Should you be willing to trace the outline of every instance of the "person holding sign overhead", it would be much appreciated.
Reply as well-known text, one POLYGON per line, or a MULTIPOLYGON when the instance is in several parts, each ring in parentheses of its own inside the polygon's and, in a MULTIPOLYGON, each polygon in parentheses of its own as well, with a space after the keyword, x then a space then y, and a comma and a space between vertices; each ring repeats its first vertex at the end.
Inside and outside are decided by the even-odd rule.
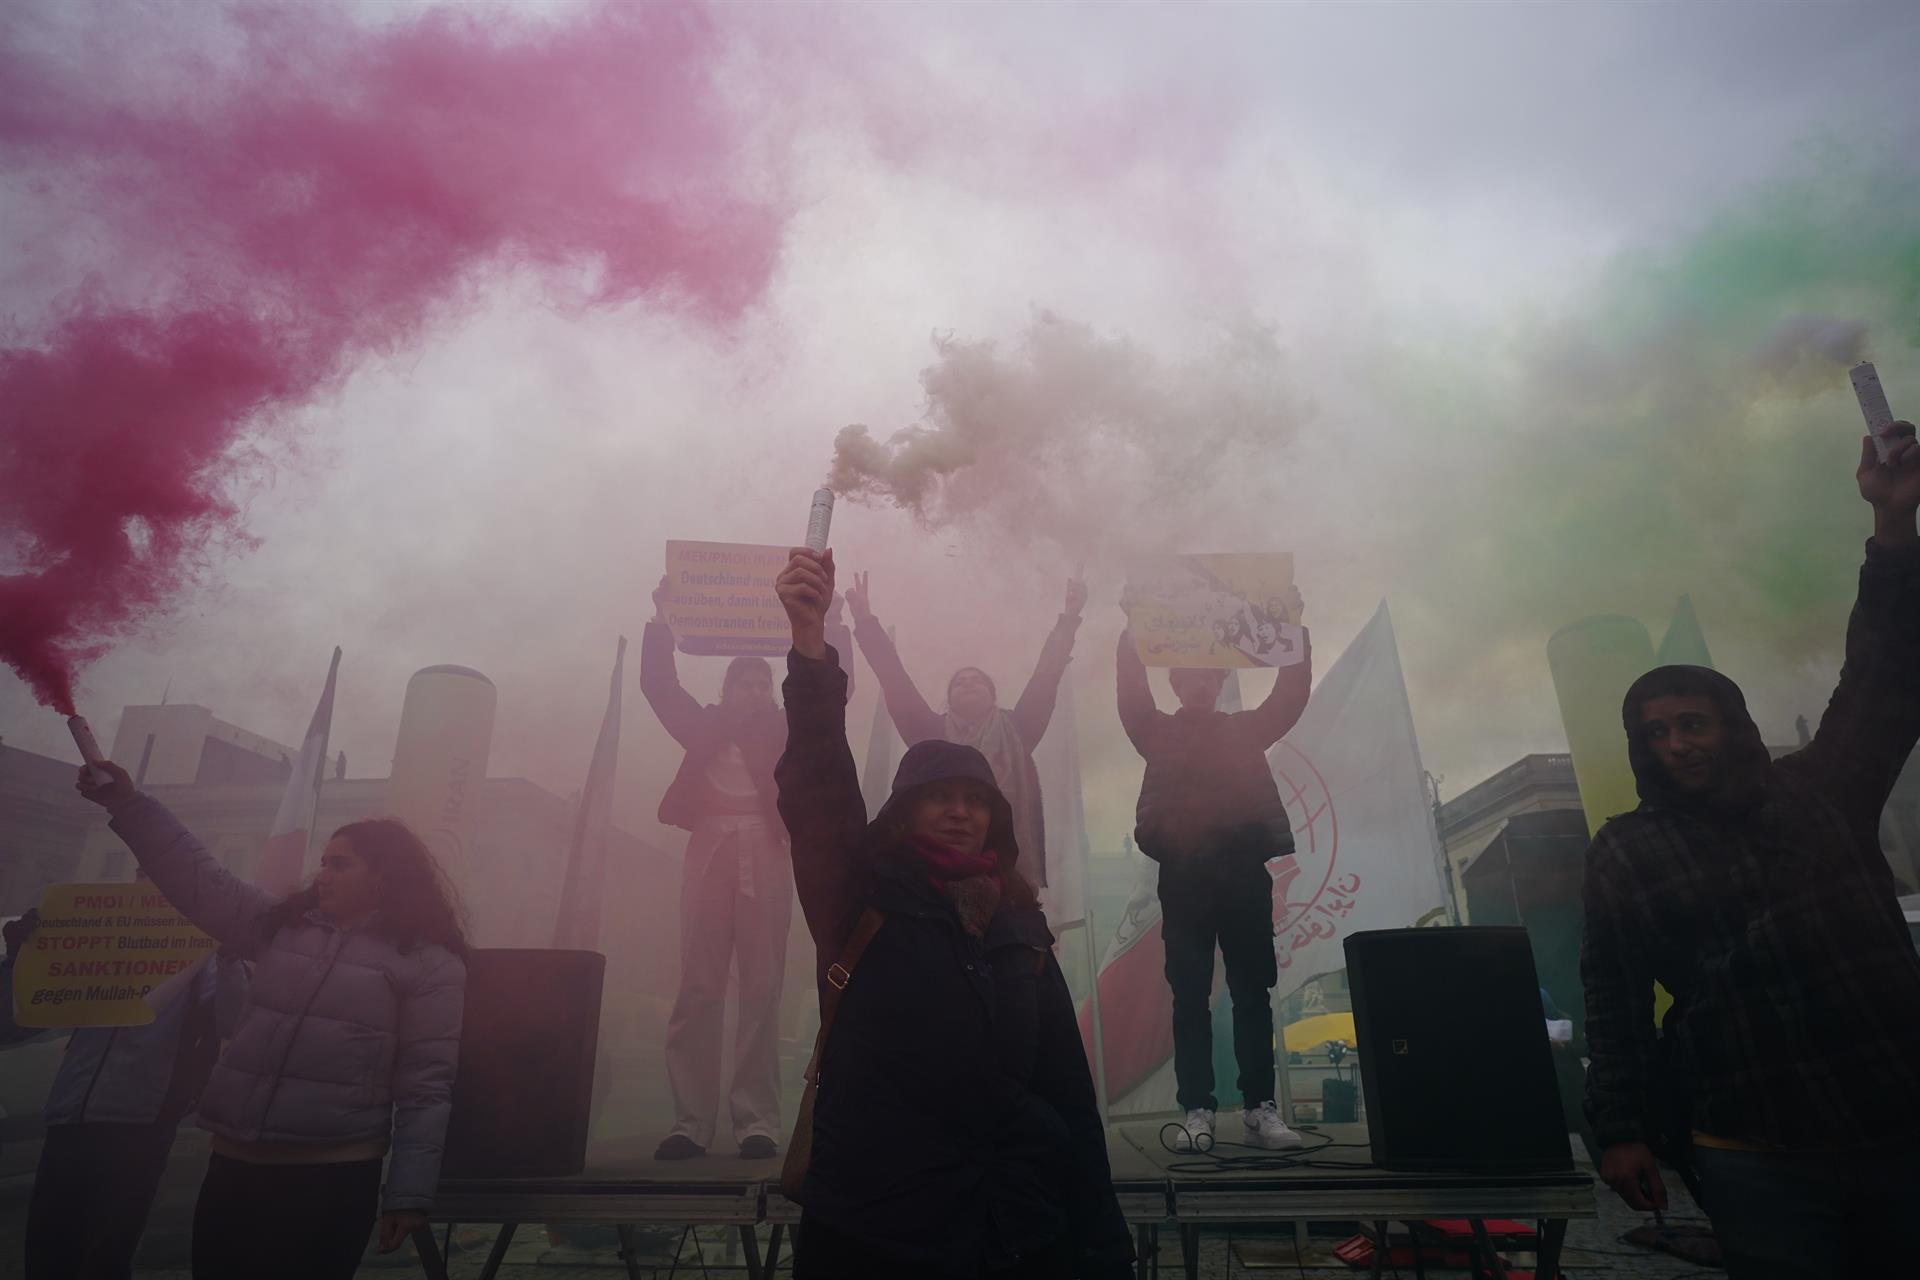
POLYGON ((795 1280, 899 1276, 979 1280, 1118 1280, 1131 1274, 1133 1247, 1112 1186, 1103 1126, 1069 994, 1034 887, 1026 880, 1011 806, 980 750, 937 737, 911 745, 897 769, 890 798, 870 823, 846 733, 846 675, 824 629, 833 580, 832 552, 797 548, 776 585, 793 630, 785 691, 789 741, 776 769, 779 809, 789 832, 800 901, 817 950, 823 1026, 809 1071, 811 1111, 804 1109, 781 1184, 805 1209, 796 1240, 795 1280))
POLYGON ((1050 724, 1061 680, 1072 657, 1073 644, 1087 598, 1086 585, 1077 577, 1068 581, 1063 610, 1044 643, 1034 672, 1011 711, 999 706, 995 682, 978 667, 961 667, 948 680, 946 711, 936 713, 913 684, 887 631, 872 610, 868 574, 860 573, 845 597, 854 620, 854 635, 878 682, 891 720, 906 746, 933 739, 974 746, 987 758, 999 787, 1012 805, 1014 827, 1037 887, 1047 887, 1042 798, 1039 776, 1032 754, 1050 724))
POLYGON ((667 1033, 666 1058, 675 1109, 674 1125, 654 1154, 661 1160, 701 1157, 714 1142, 720 1098, 724 1000, 730 967, 737 964, 739 990, 733 1076, 727 1091, 734 1140, 745 1158, 774 1157, 782 1134, 778 1065, 778 1017, 793 896, 786 837, 775 807, 774 767, 786 742, 786 718, 774 701, 772 668, 764 658, 738 655, 727 665, 717 704, 703 705, 682 686, 675 667, 675 637, 665 614, 672 584, 664 576, 653 596, 657 611, 643 635, 640 682, 644 697, 685 754, 659 806, 658 821, 689 831, 680 897, 681 974, 667 1033))
MULTIPOLYGON (((43 1112, 47 1127, 26 1213, 24 1280, 127 1280, 158 1184, 165 1170, 180 1121, 194 1108, 218 1054, 220 1041, 233 1033, 247 992, 245 966, 237 960, 209 954, 197 968, 185 993, 157 1010, 151 1022, 129 1026, 80 1026, 71 1033, 43 1112)), ((14 963, 36 934, 37 910, 5 925, 6 959, 0 966, 0 1047, 47 1032, 15 1022, 12 997, 14 963)))
MULTIPOLYGON (((1118 713, 1126 734, 1145 761, 1135 837, 1141 852, 1158 863, 1166 978, 1171 990, 1177 1104, 1186 1111, 1184 1144, 1201 1151, 1212 1147, 1216 1109, 1210 1008, 1216 944, 1222 957, 1233 1010, 1233 1037, 1247 1144, 1279 1150, 1303 1145, 1277 1111, 1271 991, 1277 979, 1269 861, 1294 851, 1289 819, 1265 754, 1298 720, 1307 703, 1311 679, 1311 648, 1303 630, 1301 660, 1278 668, 1270 695, 1253 710, 1227 713, 1217 707, 1228 669, 1183 667, 1170 671, 1179 708, 1171 715, 1158 710, 1133 633, 1122 631, 1117 650, 1118 713)), ((1286 606, 1298 617, 1297 592, 1286 606)))
POLYGON ((425 1224, 438 1180, 464 1010, 466 942, 457 903, 425 844, 403 824, 387 818, 355 822, 336 831, 323 850, 320 869, 307 889, 279 898, 228 873, 157 799, 139 792, 124 769, 110 761, 80 768, 78 791, 109 812, 114 829, 169 902, 228 951, 254 962, 253 978, 238 1026, 215 1065, 199 1107, 199 1124, 213 1135, 211 1161, 195 1208, 192 1249, 195 1280, 249 1280, 261 1276, 342 1280, 355 1274, 377 1219, 381 1251, 390 1252, 425 1224))

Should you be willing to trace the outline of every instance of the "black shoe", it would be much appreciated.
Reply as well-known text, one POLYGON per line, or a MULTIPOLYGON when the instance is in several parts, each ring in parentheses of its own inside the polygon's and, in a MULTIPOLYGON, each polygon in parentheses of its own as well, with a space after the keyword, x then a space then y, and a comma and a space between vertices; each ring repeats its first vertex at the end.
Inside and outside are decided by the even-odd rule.
POLYGON ((740 1144, 740 1156, 749 1159, 771 1159, 777 1155, 778 1149, 773 1139, 764 1135, 751 1135, 740 1144))
POLYGON ((705 1148, 695 1143, 686 1135, 677 1133, 668 1136, 656 1149, 654 1159, 659 1160, 681 1160, 701 1157, 706 1154, 705 1148))

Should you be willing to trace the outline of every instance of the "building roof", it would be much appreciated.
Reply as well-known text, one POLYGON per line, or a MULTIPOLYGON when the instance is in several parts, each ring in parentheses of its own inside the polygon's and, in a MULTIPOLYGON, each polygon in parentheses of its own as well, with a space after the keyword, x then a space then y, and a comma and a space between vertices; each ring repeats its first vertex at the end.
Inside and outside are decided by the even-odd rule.
POLYGON ((1473 825, 1484 813, 1510 805, 1518 796, 1531 790, 1544 789, 1578 792, 1570 753, 1530 753, 1441 805, 1438 823, 1440 836, 1444 842, 1454 832, 1473 825))

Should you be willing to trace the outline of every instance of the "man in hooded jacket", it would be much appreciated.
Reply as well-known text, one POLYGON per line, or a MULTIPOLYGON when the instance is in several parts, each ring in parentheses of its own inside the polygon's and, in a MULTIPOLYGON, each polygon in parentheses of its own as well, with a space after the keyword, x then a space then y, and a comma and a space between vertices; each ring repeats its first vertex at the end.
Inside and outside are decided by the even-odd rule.
POLYGON ((1652 1149, 1664 1143, 1687 1153, 1732 1278, 1897 1275, 1897 1235, 1920 1202, 1920 1110, 1920 968, 1876 834, 1882 807, 1920 732, 1920 454, 1909 424, 1883 464, 1864 440, 1857 484, 1875 513, 1838 685, 1810 744, 1773 762, 1734 682, 1704 667, 1669 666, 1647 673, 1628 691, 1622 711, 1641 805, 1603 825, 1586 855, 1583 971, 1591 1059, 1585 1104, 1603 1153, 1600 1176, 1636 1209, 1664 1208, 1666 1196, 1652 1149), (1674 995, 1661 1044, 1655 1039, 1654 982, 1674 995))

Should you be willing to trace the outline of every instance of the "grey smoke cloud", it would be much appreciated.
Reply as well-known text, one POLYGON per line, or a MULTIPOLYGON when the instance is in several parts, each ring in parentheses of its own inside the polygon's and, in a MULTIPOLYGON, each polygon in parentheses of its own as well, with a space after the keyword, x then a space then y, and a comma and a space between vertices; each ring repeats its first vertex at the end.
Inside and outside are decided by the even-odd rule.
POLYGON ((1045 541, 1076 557, 1098 560, 1228 535, 1215 514, 1228 494, 1258 500, 1241 486, 1249 457, 1271 464, 1311 415, 1311 404, 1292 379, 1282 344, 1273 328, 1243 322, 1227 327, 1200 357, 1179 363, 1162 360, 1131 339, 1038 309, 1013 344, 935 335, 935 363, 921 371, 926 403, 920 420, 881 439, 862 423, 840 429, 827 485, 853 500, 898 505, 926 529, 965 528, 997 543, 1045 541))
POLYGON ((1807 357, 1817 357, 1833 363, 1850 365, 1864 358, 1867 349, 1868 325, 1863 321, 1816 313, 1800 312, 1784 318, 1769 331, 1756 352, 1757 361, 1767 371, 1790 374, 1807 357))

